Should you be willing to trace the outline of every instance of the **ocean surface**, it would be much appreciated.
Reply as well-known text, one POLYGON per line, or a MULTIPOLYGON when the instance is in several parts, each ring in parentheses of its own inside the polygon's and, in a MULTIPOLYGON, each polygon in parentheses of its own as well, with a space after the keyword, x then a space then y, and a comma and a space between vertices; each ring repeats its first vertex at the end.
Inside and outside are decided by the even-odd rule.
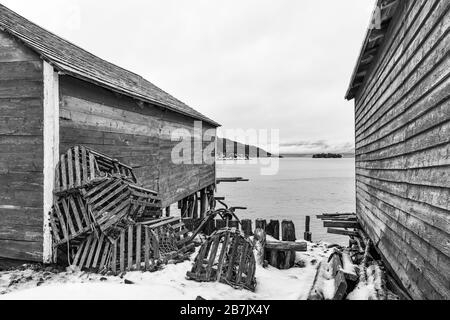
POLYGON ((274 175, 262 175, 260 170, 269 164, 250 164, 246 161, 240 160, 222 160, 217 162, 217 177, 240 177, 251 180, 249 182, 229 183, 222 183, 218 185, 217 196, 226 196, 226 203, 230 206, 246 206, 248 210, 236 212, 241 219, 274 219, 281 220, 286 219, 295 222, 297 239, 303 239, 303 235, 306 215, 311 216, 311 229, 313 241, 317 242, 321 240, 331 243, 348 244, 348 237, 328 234, 321 221, 317 219, 316 215, 324 213, 349 212, 355 212, 355 158, 332 159, 284 158, 279 160, 278 172, 274 175))

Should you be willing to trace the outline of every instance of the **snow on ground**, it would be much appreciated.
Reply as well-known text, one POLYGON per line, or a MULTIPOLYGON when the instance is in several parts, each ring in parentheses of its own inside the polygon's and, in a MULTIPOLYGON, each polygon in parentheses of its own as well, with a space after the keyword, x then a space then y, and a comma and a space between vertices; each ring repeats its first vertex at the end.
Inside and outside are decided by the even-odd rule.
POLYGON ((155 272, 129 272, 122 277, 104 276, 83 272, 55 272, 50 269, 36 270, 29 269, 0 272, 0 300, 27 300, 31 299, 44 300, 161 300, 194 300, 199 296, 209 300, 287 300, 306 299, 312 286, 319 262, 328 257, 332 251, 323 243, 318 244, 308 243, 308 251, 297 253, 296 260, 298 267, 287 270, 279 270, 270 266, 266 268, 258 267, 256 273, 257 286, 255 292, 244 290, 236 290, 227 285, 219 283, 201 283, 186 279, 186 272, 190 271, 195 254, 191 255, 191 260, 175 265, 164 266, 162 270, 155 272))

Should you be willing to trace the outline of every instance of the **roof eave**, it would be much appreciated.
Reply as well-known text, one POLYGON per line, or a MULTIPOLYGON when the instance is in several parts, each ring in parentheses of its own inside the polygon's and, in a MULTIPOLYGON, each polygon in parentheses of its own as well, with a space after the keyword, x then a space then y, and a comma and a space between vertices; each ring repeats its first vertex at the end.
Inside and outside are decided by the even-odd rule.
POLYGON ((375 47, 379 48, 384 40, 384 37, 388 27, 390 19, 393 17, 398 7, 399 0, 376 0, 376 2, 373 10, 362 46, 355 66, 353 70, 350 82, 344 99, 352 100, 356 95, 361 85, 365 79, 366 73, 361 77, 360 74, 367 71, 371 64, 376 60, 375 57, 378 53, 379 49, 372 52, 374 48, 368 48, 372 41, 380 40, 378 45, 375 47), (385 28, 379 29, 373 27, 377 14, 381 14, 381 24, 385 23, 385 28), (370 51, 371 61, 365 65, 365 69, 361 69, 363 59, 370 51), (357 81, 359 77, 361 79, 357 81), (380 34, 375 34, 377 32, 380 34), (376 35, 376 37, 372 36, 376 35))

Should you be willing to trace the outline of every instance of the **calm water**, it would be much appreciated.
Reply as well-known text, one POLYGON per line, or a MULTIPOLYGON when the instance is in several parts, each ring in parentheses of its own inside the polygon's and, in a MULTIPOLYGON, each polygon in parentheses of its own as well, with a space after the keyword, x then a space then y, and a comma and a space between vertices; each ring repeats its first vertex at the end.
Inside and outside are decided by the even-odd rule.
POLYGON ((264 176, 260 174, 260 165, 255 164, 251 165, 244 161, 218 161, 217 166, 217 177, 241 177, 250 179, 250 182, 230 183, 219 183, 217 196, 226 196, 226 203, 230 206, 244 206, 249 210, 237 212, 240 218, 246 218, 254 220, 260 218, 281 220, 286 219, 294 221, 298 240, 303 238, 305 216, 311 215, 311 230, 313 234, 313 241, 323 240, 329 242, 343 244, 348 244, 348 237, 335 235, 327 234, 322 222, 316 218, 316 214, 340 212, 355 212, 355 178, 354 159, 320 159, 298 158, 286 158, 280 159, 278 174, 271 176, 264 176))

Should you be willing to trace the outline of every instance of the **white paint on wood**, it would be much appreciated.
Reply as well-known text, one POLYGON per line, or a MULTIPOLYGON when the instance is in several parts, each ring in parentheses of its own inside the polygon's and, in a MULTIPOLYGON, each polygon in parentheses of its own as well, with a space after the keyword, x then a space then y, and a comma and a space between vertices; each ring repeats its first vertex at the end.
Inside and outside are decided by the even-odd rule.
POLYGON ((44 62, 43 74, 44 82, 44 102, 43 100, 44 112, 43 137, 44 143, 44 186, 43 195, 44 193, 43 210, 43 263, 49 263, 52 261, 52 242, 49 218, 49 214, 53 203, 53 194, 55 179, 55 169, 57 165, 59 156, 59 80, 58 75, 50 64, 44 62))

